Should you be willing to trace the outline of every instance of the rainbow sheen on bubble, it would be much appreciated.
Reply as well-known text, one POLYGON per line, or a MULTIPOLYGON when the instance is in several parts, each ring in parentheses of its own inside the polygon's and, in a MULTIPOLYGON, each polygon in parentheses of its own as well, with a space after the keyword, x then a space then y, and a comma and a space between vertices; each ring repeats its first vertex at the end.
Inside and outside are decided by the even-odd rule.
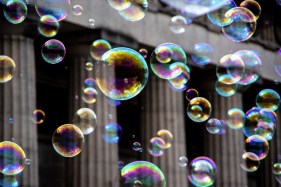
POLYGON ((92 87, 85 87, 87 88, 83 89, 82 95, 82 99, 85 103, 90 104, 92 104, 96 102, 97 100, 98 93, 96 89, 92 87))
POLYGON ((199 64, 197 65, 203 66, 211 63, 212 61, 212 57, 214 50, 211 45, 210 45, 206 43, 198 43, 194 45, 194 52, 191 56, 192 59, 194 63, 199 64))
POLYGON ((44 122, 45 118, 45 116, 46 116, 44 111, 39 109, 37 109, 33 111, 33 122, 37 124, 40 124, 44 122))
POLYGON ((71 9, 70 1, 68 0, 37 0, 35 6, 36 11, 39 16, 41 17, 45 15, 51 15, 57 19, 59 21, 61 21, 65 19, 71 9))
POLYGON ((232 108, 228 110, 227 115, 227 125, 232 129, 240 129, 244 127, 245 119, 245 114, 241 109, 237 108, 232 108))
POLYGON ((27 15, 27 11, 28 12, 26 4, 21 0, 8 0, 5 5, 3 10, 6 20, 13 24, 18 24, 24 21, 27 15))
POLYGON ((148 1, 146 0, 131 0, 130 3, 131 3, 129 7, 118 11, 119 15, 124 19, 128 21, 139 21, 143 19, 144 18, 147 11, 148 5, 148 1))
POLYGON ((246 8, 251 11, 254 15, 256 20, 260 17, 261 13, 261 7, 257 1, 251 0, 246 0, 242 2, 241 1, 240 7, 242 7, 246 8))
POLYGON ((66 51, 64 44, 60 41, 55 39, 51 39, 44 43, 41 50, 41 54, 43 58, 47 63, 54 64, 60 63, 64 58, 65 57, 66 51))
POLYGON ((164 145, 160 145, 159 143, 159 146, 163 149, 167 149, 171 147, 173 142, 173 135, 170 131, 165 129, 162 129, 157 132, 157 136, 163 140, 165 142, 164 145))
POLYGON ((245 152, 242 156, 240 167, 245 171, 248 172, 252 172, 256 171, 259 167, 260 163, 260 159, 255 153, 249 152, 245 152))
POLYGON ((118 124, 114 122, 110 122, 110 123, 105 124, 103 128, 103 132, 102 136, 105 142, 110 143, 118 143, 121 137, 122 131, 122 127, 118 124))
POLYGON ((220 27, 228 25, 233 21, 231 18, 225 16, 225 13, 229 10, 235 7, 236 7, 236 3, 233 1, 231 1, 229 2, 220 8, 207 14, 209 20, 215 25, 220 27))
POLYGON ((145 60, 139 53, 132 49, 123 47, 119 47, 110 50, 105 53, 102 58, 102 61, 96 64, 96 80, 97 84, 102 92, 108 97, 115 100, 127 100, 132 98, 139 94, 147 83, 149 71, 145 60))
POLYGON ((92 109, 88 108, 79 108, 81 109, 77 110, 74 116, 73 120, 73 124, 79 127, 81 131, 82 131, 84 135, 88 135, 88 134, 92 133, 97 125, 97 118, 95 113, 92 109))
POLYGON ((17 180, 16 176, 12 175, 8 176, 10 175, 6 175, 2 178, 4 179, 0 179, 0 186, 5 187, 17 187, 19 186, 19 182, 17 180))
POLYGON ((222 31, 225 36, 231 40, 235 42, 241 42, 249 39, 254 33, 256 29, 256 19, 254 15, 251 11, 246 8, 242 7, 234 7, 226 12, 225 17, 233 20, 230 24, 223 27, 222 26, 222 31))
POLYGON ((140 143, 138 142, 134 142, 132 146, 133 150, 135 151, 142 152, 142 147, 140 143))
POLYGON ((188 176, 189 181, 195 186, 198 187, 205 187, 212 186, 214 183, 216 176, 217 169, 216 165, 213 160, 207 157, 205 157, 201 156, 203 157, 198 157, 192 160, 189 165, 188 176))
POLYGON ((59 23, 57 19, 54 16, 50 15, 45 15, 41 17, 39 22, 38 25, 38 30, 40 34, 46 37, 52 37, 56 35, 59 29, 59 23))
POLYGON ((274 163, 272 167, 272 170, 273 174, 277 175, 281 175, 281 163, 274 163))
POLYGON ((84 85, 86 88, 89 87, 95 88, 96 86, 96 81, 94 80, 95 79, 90 77, 84 80, 84 85))
POLYGON ((185 27, 187 24, 185 17, 184 17, 180 15, 175 15, 177 16, 173 16, 170 21, 169 25, 169 29, 175 34, 181 34, 185 32, 185 27))
POLYGON ((209 133, 214 134, 223 134, 225 133, 225 129, 226 123, 224 121, 216 119, 217 118, 212 118, 208 120, 206 124, 206 129, 209 133))
POLYGON ((74 5, 72 8, 72 12, 75 16, 79 16, 82 15, 83 11, 83 7, 80 5, 74 5))
POLYGON ((92 71, 94 66, 92 62, 87 62, 85 65, 85 69, 90 72, 91 71, 92 71))
POLYGON ((237 89, 237 84, 225 84, 224 82, 228 81, 229 80, 229 76, 228 75, 224 76, 225 75, 221 76, 220 77, 216 82, 215 85, 215 89, 218 94, 224 97, 229 97, 235 94, 237 89), (226 79, 228 80, 225 80, 226 79))
POLYGON ((90 50, 90 55, 96 60, 102 60, 102 55, 103 57, 104 53, 111 49, 111 46, 109 42, 105 40, 101 39, 97 39, 99 40, 95 40, 91 45, 90 50))
POLYGON ((73 157, 79 154, 82 150, 82 149, 84 142, 84 137, 83 133, 77 126, 70 124, 64 124, 57 128, 54 133, 52 139, 52 143, 54 148, 57 153, 64 157, 73 157))
POLYGON ((185 98, 189 101, 196 97, 200 96, 199 95, 198 91, 196 89, 190 88, 192 89, 188 89, 185 94, 185 98))
POLYGON ((164 152, 163 153, 163 148, 161 147, 165 147, 166 143, 165 142, 162 138, 158 137, 154 137, 150 139, 148 147, 148 151, 152 156, 157 157, 162 156, 164 152))
POLYGON ((181 63, 186 64, 187 60, 186 55, 183 49, 179 46, 175 44, 171 43, 165 43, 156 47, 152 54, 151 53, 150 64, 151 68, 154 73, 154 74, 163 79, 171 79, 176 77, 180 75, 186 68, 185 66, 180 65, 181 63))
POLYGON ((25 153, 20 146, 13 142, 8 141, 4 141, 0 143, 0 172, 5 175, 14 175, 18 174, 23 171, 24 167, 24 162, 26 158, 25 153))
POLYGON ((190 79, 190 71, 189 67, 185 64, 181 62, 176 62, 171 65, 171 66, 173 70, 173 67, 179 68, 183 71, 176 77, 171 79, 168 79, 169 86, 175 91, 177 92, 181 92, 187 89, 188 88, 188 84, 190 79))
POLYGON ((260 108, 266 108, 274 111, 277 110, 280 104, 280 95, 275 91, 271 89, 264 89, 259 92, 256 98, 256 105, 260 108))
POLYGON ((107 101, 109 105, 116 107, 120 105, 121 105, 121 101, 119 100, 115 100, 108 98, 107 101))
POLYGON ((146 49, 142 48, 139 50, 139 53, 144 57, 142 58, 147 58, 148 52, 146 49))
POLYGON ((166 180, 164 175, 160 169, 155 165, 152 163, 145 161, 136 161, 128 164, 123 167, 121 171, 121 182, 120 180, 121 187, 127 187, 131 186, 132 187, 138 183, 138 185, 141 184, 141 186, 146 187, 166 187, 166 180))
POLYGON ((108 0, 109 5, 114 9, 117 10, 123 10, 129 7, 131 4, 130 0, 108 0))
POLYGON ((245 142, 245 152, 251 152, 255 154, 259 157, 260 160, 264 159, 267 155, 269 151, 269 144, 266 139, 261 136, 257 135, 253 135, 253 136, 248 137, 245 142))
POLYGON ((196 97, 191 100, 190 101, 187 108, 187 114, 189 118, 195 122, 203 122, 207 120, 210 116, 212 108, 210 102, 206 99, 202 97, 196 97))
POLYGON ((0 83, 4 83, 9 81, 13 78, 15 71, 16 66, 14 60, 9 57, 4 55, 0 55, 0 83))

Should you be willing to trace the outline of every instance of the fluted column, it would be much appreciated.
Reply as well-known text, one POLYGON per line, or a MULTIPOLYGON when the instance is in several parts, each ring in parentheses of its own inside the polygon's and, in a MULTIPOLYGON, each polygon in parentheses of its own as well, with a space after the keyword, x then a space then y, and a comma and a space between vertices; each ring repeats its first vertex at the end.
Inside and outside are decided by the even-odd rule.
POLYGON ((67 186, 74 187, 88 187, 92 186, 101 187, 111 187, 117 174, 118 152, 118 144, 108 144, 102 139, 103 128, 106 123, 117 120, 116 115, 116 109, 108 104, 107 99, 98 89, 97 103, 89 104, 85 103, 82 99, 82 93, 85 79, 90 77, 94 78, 94 70, 89 72, 85 70, 85 65, 88 59, 83 57, 79 58, 75 58, 71 67, 71 86, 70 101, 71 103, 70 116, 73 116, 78 109, 84 107, 91 108, 96 113, 98 124, 94 131, 90 134, 85 136, 85 143, 81 153, 77 156, 68 160, 68 175, 67 186))
POLYGON ((157 165, 163 172, 166 178, 167 187, 173 186, 188 187, 186 168, 181 168, 178 164, 178 158, 181 156, 186 156, 185 131, 184 117, 185 111, 184 106, 183 97, 182 93, 174 92, 169 86, 167 81, 161 79, 156 77, 155 75, 151 74, 147 84, 145 88, 142 93, 142 100, 143 108, 141 116, 142 122, 141 126, 142 134, 142 142, 144 142, 144 154, 142 154, 144 160, 150 161, 157 165), (153 157, 148 153, 146 149, 150 139, 158 134, 156 132, 162 129, 166 129, 170 131, 173 135, 174 140, 171 149, 164 150, 164 154, 160 157, 153 157))
POLYGON ((38 152, 37 131, 37 127, 32 121, 32 114, 36 107, 36 88, 35 65, 34 44, 32 39, 27 38, 20 36, 2 36, 0 39, 0 54, 8 56, 13 59, 16 65, 15 73, 11 81, 4 83, 0 83, 0 126, 0 141, 12 141, 21 146, 25 153, 27 158, 31 159, 31 164, 25 168, 21 174, 17 176, 20 186, 38 187, 38 152))

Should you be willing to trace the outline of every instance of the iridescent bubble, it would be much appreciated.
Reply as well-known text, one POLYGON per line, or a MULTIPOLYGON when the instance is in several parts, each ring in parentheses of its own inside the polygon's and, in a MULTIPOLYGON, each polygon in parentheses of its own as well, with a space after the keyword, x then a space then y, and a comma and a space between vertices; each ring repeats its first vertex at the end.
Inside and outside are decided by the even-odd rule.
MULTIPOLYGON (((275 57, 274 66, 275 70, 280 77, 281 75, 281 47, 277 52, 276 56, 275 57)), ((281 0, 280 0, 280 4, 281 2, 281 0)))
POLYGON ((19 185, 19 183, 16 178, 16 175, 10 175, 12 176, 6 175, 2 178, 4 179, 0 179, 0 186, 5 187, 18 187, 19 185))
POLYGON ((224 97, 229 97, 235 94, 236 93, 237 85, 238 84, 225 84, 226 80, 224 79, 229 79, 229 76, 222 76, 216 81, 215 85, 215 89, 218 94, 224 97))
POLYGON ((29 159, 25 159, 25 165, 30 165, 31 164, 31 160, 29 159))
POLYGON ((216 177, 216 172, 217 168, 215 163, 214 162, 214 161, 207 157, 205 157, 201 156, 203 157, 198 157, 194 159, 190 162, 189 167, 188 178, 190 182, 194 185, 198 187, 207 187, 213 185, 214 182, 216 177))
POLYGON ((38 30, 40 34, 46 37, 52 37, 56 35, 59 29, 59 23, 57 19, 54 16, 50 15, 45 15, 41 17, 38 26, 38 30))
POLYGON ((264 159, 267 155, 269 151, 269 145, 266 139, 261 136, 257 135, 253 135, 253 136, 248 137, 245 142, 245 152, 251 152, 255 154, 259 157, 260 160, 264 159))
POLYGON ((82 99, 85 103, 92 104, 96 102, 98 93, 96 89, 91 87, 86 87, 84 90, 83 88, 82 99))
POLYGON ((91 62, 87 62, 85 66, 85 69, 88 71, 92 71, 93 69, 93 63, 91 62))
POLYGON ((261 91, 260 91, 256 98, 256 105, 260 108, 266 108, 274 111, 278 109, 280 102, 280 95, 275 91, 271 89, 265 89, 261 91))
POLYGON ((214 51, 211 45, 210 45, 206 43, 198 43, 194 45, 194 54, 191 55, 192 60, 197 64, 203 66, 208 64, 212 62, 212 55, 214 51))
POLYGON ((12 79, 15 72, 15 70, 16 66, 14 61, 9 57, 4 55, 0 55, 0 83, 4 83, 10 81, 12 79))
POLYGON ((8 0, 6 3, 5 7, 4 5, 4 10, 3 10, 6 20, 13 24, 18 24, 24 21, 27 15, 27 7, 23 0, 8 0))
POLYGON ((70 124, 64 124, 57 128, 54 133, 52 139, 52 143, 54 148, 57 153, 64 157, 73 157, 77 155, 82 151, 82 147, 84 142, 84 137, 83 133, 77 126, 70 124))
POLYGON ((37 109, 33 111, 33 121, 34 123, 39 124, 43 123, 45 119, 45 112, 43 110, 37 109))
POLYGON ((210 118, 206 124, 206 128, 209 133, 214 134, 224 134, 225 132, 225 127, 226 123, 223 121, 213 118, 211 118, 211 120, 210 118))
POLYGON ((277 175, 281 175, 281 163, 274 163, 273 166, 272 170, 273 174, 277 175))
POLYGON ((84 135, 87 135, 94 131, 94 130, 97 125, 97 118, 95 113, 92 109, 88 108, 80 108, 75 114, 73 120, 73 124, 79 127, 81 131, 82 131, 84 135))
POLYGON ((120 139, 122 133, 122 129, 120 125, 114 122, 109 122, 111 123, 107 123, 104 127, 103 130, 103 134, 102 136, 105 142, 110 143, 118 143, 120 139))
POLYGON ((209 20, 215 25, 220 27, 225 26, 230 24, 233 20, 230 18, 225 17, 225 13, 229 10, 235 7, 236 7, 236 3, 233 1, 231 1, 227 3, 227 4, 216 10, 207 14, 209 20))
POLYGON ((255 153, 249 152, 247 152, 242 155, 242 160, 240 166, 243 170, 248 172, 252 172, 256 171, 259 167, 260 163, 260 159, 255 153))
POLYGON ((83 7, 80 5, 74 5, 72 9, 72 13, 76 16, 80 16, 83 12, 83 7))
POLYGON ((223 34, 228 38, 233 41, 237 42, 241 42, 249 39, 254 33, 256 29, 256 19, 254 15, 251 11, 246 8, 242 7, 234 7, 226 12, 225 17, 233 20, 230 24, 223 27, 222 28, 223 34))
POLYGON ((140 143, 138 142, 134 142, 132 147, 134 151, 137 151, 142 152, 142 147, 140 143))
POLYGON ((171 43, 164 43, 155 48, 155 49, 151 55, 150 61, 150 65, 153 72, 159 77, 165 79, 170 79, 174 78, 178 76, 184 71, 183 67, 185 68, 186 67, 182 66, 177 65, 181 63, 186 64, 187 62, 186 55, 183 49, 179 46, 175 44, 171 43), (176 63, 176 65, 173 64, 176 63))
POLYGON ((99 40, 96 40, 91 44, 90 53, 92 57, 96 60, 102 60, 102 56, 109 50, 111 49, 111 46, 109 42, 105 40, 101 39, 97 39, 99 40))
POLYGON ((132 98, 139 94, 147 83, 149 71, 145 60, 139 53, 132 49, 123 47, 119 47, 110 50, 105 53, 102 58, 101 62, 97 63, 96 71, 96 81, 101 91, 107 96, 112 99, 117 100, 127 100, 132 98))
POLYGON ((91 18, 88 20, 88 22, 89 26, 93 28, 95 24, 95 20, 91 18))
POLYGON ((117 10, 123 10, 129 7, 131 4, 130 0, 108 0, 109 5, 113 8, 117 10))
POLYGON ((41 54, 42 56, 45 61, 51 64, 56 64, 60 62, 64 59, 66 52, 66 50, 64 44, 60 41, 55 39, 51 39, 44 43, 43 47, 42 45, 41 54))
POLYGON ((244 63, 245 67, 245 71, 243 76, 242 77, 239 82, 239 84, 244 85, 248 85, 256 81, 259 77, 259 73, 261 72, 262 64, 262 63, 259 57, 253 51, 247 50, 241 50, 234 53, 234 54, 240 57, 244 63))
POLYGON ((148 52, 146 49, 142 48, 139 50, 139 53, 144 57, 142 58, 147 58, 148 52))
POLYGON ((246 8, 251 11, 254 15, 256 20, 258 19, 261 13, 261 7, 257 1, 251 0, 247 0, 243 1, 240 5, 240 7, 242 7, 246 8))
POLYGON ((107 101, 110 105, 116 107, 120 105, 121 105, 121 101, 119 100, 115 100, 108 98, 107 101))
POLYGON ((178 162, 179 166, 182 167, 186 167, 188 164, 188 158, 184 156, 180 156, 182 157, 179 157, 178 162))
POLYGON ((127 187, 131 186, 133 187, 136 183, 137 182, 143 186, 146 187, 166 187, 166 180, 164 175, 160 169, 155 165, 149 162, 145 161, 135 161, 124 166, 121 171, 121 187, 127 187))
POLYGON ((172 133, 168 130, 163 129, 161 130, 160 130, 157 132, 157 136, 163 140, 164 141, 164 145, 160 144, 158 145, 163 149, 167 149, 171 147, 173 142, 173 137, 172 133))
POLYGON ((180 15, 175 15, 177 16, 173 16, 170 21, 169 27, 171 31, 175 34, 180 34, 185 32, 185 28, 187 24, 185 17, 184 17, 180 15))
POLYGON ((171 65, 172 69, 175 69, 180 68, 182 70, 181 74, 180 74, 176 77, 168 80, 169 85, 174 91, 181 92, 187 89, 188 88, 188 84, 190 79, 190 70, 187 65, 181 62, 176 62, 171 65))
POLYGON ((228 110, 227 115, 228 115, 227 118, 227 124, 230 128, 235 129, 240 129, 244 127, 245 119, 245 114, 241 109, 237 108, 232 108, 228 110))
POLYGON ((196 97, 200 96, 199 95, 198 91, 196 89, 190 88, 192 89, 189 89, 186 91, 185 98, 189 101, 196 97))
POLYGON ((131 21, 138 21, 143 19, 147 11, 148 5, 148 1, 146 0, 133 0, 129 2, 132 4, 127 8, 122 10, 120 10, 118 11, 120 16, 126 20, 131 21))
POLYGON ((152 139, 151 137, 148 147, 148 151, 152 156, 157 157, 162 156, 163 154, 163 148, 161 148, 165 146, 165 144, 164 140, 158 137, 153 137, 152 139))
POLYGON ((118 168, 121 169, 124 167, 124 162, 122 161, 118 161, 118 168))
POLYGON ((212 108, 210 102, 206 99, 202 97, 196 97, 191 100, 190 101, 187 108, 187 113, 190 119, 196 122, 202 122, 206 121, 209 117, 211 113, 212 108))
POLYGON ((37 14, 41 17, 45 15, 51 15, 55 17, 58 21, 61 21, 67 17, 68 13, 71 9, 70 2, 69 0, 37 0, 35 7, 37 14))
POLYGON ((96 81, 92 78, 91 77, 86 79, 85 78, 84 85, 86 88, 89 87, 95 88, 96 86, 96 81))
POLYGON ((25 153, 20 146, 13 142, 8 141, 4 141, 0 143, 0 172, 5 175, 14 175, 18 174, 23 171, 24 167, 24 162, 26 158, 25 153))

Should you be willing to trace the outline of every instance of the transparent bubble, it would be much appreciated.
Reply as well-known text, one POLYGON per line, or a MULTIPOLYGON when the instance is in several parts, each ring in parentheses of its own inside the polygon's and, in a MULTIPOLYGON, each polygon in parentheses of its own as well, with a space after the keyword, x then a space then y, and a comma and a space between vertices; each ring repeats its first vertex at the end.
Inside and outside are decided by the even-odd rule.
POLYGON ((108 0, 109 5, 113 8, 117 10, 123 10, 129 7, 131 4, 130 0, 108 0))
POLYGON ((223 34, 228 38, 233 41, 237 42, 241 42, 249 39, 254 33, 256 29, 256 19, 254 15, 251 11, 246 8, 242 7, 234 7, 226 12, 225 17, 233 20, 230 24, 223 27, 222 28, 223 34))
POLYGON ((137 151, 142 152, 142 147, 140 143, 138 142, 134 142, 132 147, 134 151, 137 151))
POLYGON ((182 167, 186 167, 188 164, 188 158, 184 156, 180 156, 182 157, 179 157, 178 162, 179 166, 182 167))
POLYGON ((75 114, 73 120, 73 124, 79 127, 81 131, 82 131, 84 135, 87 135, 94 131, 94 130, 97 125, 97 118, 95 113, 92 109, 88 108, 80 108, 75 114))
POLYGON ((159 130, 157 133, 157 136, 163 140, 164 141, 164 145, 162 147, 162 144, 159 144, 159 146, 163 149, 167 149, 171 147, 173 142, 173 137, 172 133, 168 130, 162 129, 163 130, 159 130))
POLYGON ((180 65, 178 65, 182 63, 186 65, 187 61, 186 55, 183 49, 179 46, 175 44, 171 43, 164 43, 155 48, 155 49, 151 55, 150 61, 150 65, 153 72, 159 77, 165 79, 170 79, 174 78, 178 76, 183 72, 185 67, 180 65))
POLYGON ((206 128, 209 133, 214 134, 224 134, 225 132, 225 127, 226 123, 223 121, 213 118, 211 118, 211 120, 210 118, 206 124, 206 128))
POLYGON ((152 139, 151 137, 148 147, 148 151, 152 156, 157 157, 158 157, 163 155, 163 148, 161 148, 165 146, 165 141, 162 139, 158 137, 153 137, 152 139))
POLYGON ((9 57, 4 55, 0 55, 0 83, 4 83, 10 81, 12 79, 15 72, 15 70, 16 66, 14 61, 9 57))
POLYGON ((139 50, 139 53, 144 57, 142 58, 147 58, 148 52, 146 49, 142 48, 139 50))
POLYGON ((95 23, 95 20, 91 18, 88 20, 88 23, 90 27, 94 27, 95 23))
POLYGON ((82 147, 84 142, 84 137, 83 133, 77 126, 70 124, 64 124, 57 128, 54 133, 52 139, 52 143, 54 148, 57 153, 64 157, 73 157, 77 155, 82 151, 82 147))
POLYGON ((21 0, 8 0, 6 3, 5 7, 4 5, 4 10, 3 10, 6 20, 13 24, 18 24, 24 21, 27 15, 27 11, 28 12, 26 4, 21 0))
POLYGON ((35 7, 37 14, 41 17, 45 15, 51 15, 55 17, 58 21, 61 21, 65 19, 71 9, 70 1, 68 0, 37 0, 35 7))
POLYGON ((185 17, 184 17, 180 15, 175 15, 177 16, 173 16, 170 21, 169 27, 171 31, 175 34, 180 34, 185 32, 185 28, 187 24, 185 17))
POLYGON ((169 86, 175 91, 177 92, 181 92, 187 89, 188 88, 188 84, 190 79, 190 71, 189 67, 185 64, 181 62, 176 62, 171 65, 172 69, 177 68, 181 69, 182 71, 177 77, 170 79, 168 79, 169 86))
POLYGON ((59 23, 57 19, 54 16, 50 15, 45 15, 41 17, 39 22, 38 25, 38 30, 40 34, 46 37, 52 37, 56 35, 59 29, 59 23))
POLYGON ((42 45, 41 54, 42 56, 45 61, 51 64, 56 64, 60 62, 64 59, 66 52, 66 50, 64 44, 60 41, 55 39, 51 39, 44 43, 43 47, 42 45))
POLYGON ((248 137, 245 142, 245 152, 250 152, 256 154, 259 158, 260 160, 264 159, 267 155, 269 151, 269 145, 266 139, 261 136, 257 135, 253 135, 253 136, 248 137))
POLYGON ((274 163, 273 166, 272 170, 273 174, 277 175, 281 175, 281 163, 274 163))
POLYGON ((240 7, 242 7, 246 8, 251 11, 254 15, 256 20, 258 19, 261 14, 261 7, 257 1, 251 0, 247 0, 243 1, 240 5, 240 7))
POLYGON ((236 93, 237 85, 238 84, 227 84, 223 83, 226 82, 225 79, 228 79, 228 76, 222 76, 216 81, 215 85, 215 89, 218 94, 224 97, 229 97, 235 94, 236 93))
POLYGON ((242 155, 242 160, 240 166, 243 170, 248 172, 252 172, 256 171, 259 167, 260 163, 260 159, 255 153, 249 152, 247 152, 242 155))
POLYGON ((122 161, 118 161, 118 168, 121 169, 124 167, 124 162, 122 161))
POLYGON ((92 62, 87 62, 85 66, 85 69, 88 71, 92 71, 93 70, 93 66, 94 66, 92 62))
POLYGON ((121 171, 121 180, 120 182, 121 186, 119 187, 127 187, 131 186, 133 187, 136 183, 140 184, 145 187, 166 187, 166 180, 164 175, 160 169, 155 165, 149 162, 145 161, 135 161, 124 166, 121 171))
POLYGON ((0 143, 0 172, 5 175, 14 175, 18 174, 23 171, 24 167, 24 162, 26 158, 25 152, 24 152, 20 146, 13 142, 8 141, 4 141, 0 143))
POLYGON ((236 3, 233 1, 231 1, 227 3, 227 4, 216 10, 207 14, 209 20, 215 25, 220 27, 228 25, 233 21, 232 18, 226 17, 225 15, 227 11, 235 7, 236 7, 236 3))
POLYGON ((96 40, 91 44, 90 51, 91 56, 96 60, 102 60, 102 56, 109 50, 111 49, 111 46, 109 42, 105 40, 101 39, 97 39, 99 40, 96 40))
POLYGON ((5 187, 17 187, 19 186, 19 182, 17 180, 16 175, 10 175, 12 176, 6 175, 2 178, 4 179, 0 179, 0 186, 5 187))
POLYGON ((83 7, 80 5, 74 5, 72 9, 72 13, 76 16, 78 16, 82 15, 83 11, 83 7))
POLYGON ((92 104, 96 102, 98 93, 96 89, 91 87, 88 87, 84 89, 83 88, 82 99, 85 103, 92 104))
POLYGON ((196 89, 190 88, 192 89, 189 89, 186 91, 185 98, 189 101, 196 97, 200 96, 199 95, 198 91, 196 89))
POLYGON ((84 85, 86 88, 91 87, 92 88, 96 88, 96 81, 92 78, 91 77, 84 80, 84 85))
POLYGON ((245 114, 241 109, 237 108, 232 108, 228 110, 227 115, 227 124, 230 128, 235 129, 240 129, 244 127, 245 119, 245 114))
POLYGON ((109 122, 111 123, 107 123, 104 127, 103 130, 103 134, 102 136, 105 142, 110 143, 118 143, 120 139, 122 132, 122 127, 118 124, 114 122, 109 122))
POLYGON ((44 122, 45 118, 45 116, 46 116, 44 111, 39 109, 37 109, 33 111, 33 122, 37 124, 40 124, 44 122))
MULTIPOLYGON (((275 70, 280 77, 281 75, 281 47, 277 52, 276 56, 275 57, 274 66, 275 70)), ((281 3, 281 0, 280 1, 281 3)))
POLYGON ((9 124, 14 124, 14 120, 13 117, 10 117, 8 120, 9 124))
POLYGON ((210 116, 212 108, 210 102, 206 99, 202 97, 196 97, 191 100, 190 101, 187 108, 187 113, 190 119, 196 122, 203 122, 207 120, 210 116))
POLYGON ((261 91, 260 91, 256 98, 256 105, 260 108, 266 108, 274 111, 278 109, 280 102, 280 95, 275 91, 271 89, 265 89, 261 91))
POLYGON ((25 165, 30 165, 31 164, 31 160, 29 159, 25 159, 25 165))
POLYGON ((128 8, 121 10, 118 11, 120 16, 126 20, 129 21, 138 21, 143 19, 144 18, 147 11, 148 5, 148 1, 146 0, 134 0, 130 1, 131 4, 128 8))
POLYGON ((216 177, 216 172, 217 168, 215 163, 214 162, 214 161, 207 157, 197 157, 190 162, 189 167, 188 178, 190 182, 194 185, 198 187, 207 187, 213 185, 214 182, 216 177))
POLYGON ((102 58, 101 62, 97 63, 96 70, 96 81, 101 91, 107 96, 112 99, 117 100, 127 100, 132 98, 139 94, 147 83, 149 71, 146 62, 142 56, 137 52, 129 48, 122 47, 118 47, 110 50, 105 53, 102 58))
POLYGON ((276 114, 272 111, 268 109, 253 108, 246 112, 246 119, 245 124, 243 128, 243 132, 245 135, 245 136, 249 137, 253 135, 259 135, 266 139, 267 140, 271 140, 273 137, 275 130, 277 121, 276 116, 276 114))
POLYGON ((192 60, 197 64, 200 65, 206 65, 212 62, 212 55, 214 51, 211 45, 210 45, 206 43, 198 43, 194 45, 194 54, 191 55, 192 60))

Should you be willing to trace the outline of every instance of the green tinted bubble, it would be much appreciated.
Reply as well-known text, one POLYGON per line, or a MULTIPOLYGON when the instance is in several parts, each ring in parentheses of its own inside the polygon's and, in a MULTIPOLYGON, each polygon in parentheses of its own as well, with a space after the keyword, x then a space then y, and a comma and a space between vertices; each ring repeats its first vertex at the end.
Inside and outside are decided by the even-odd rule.
POLYGON ((227 81, 225 79, 229 80, 229 77, 227 76, 222 76, 219 78, 220 79, 216 81, 215 85, 215 89, 218 94, 224 97, 229 97, 235 94, 236 93, 237 85, 238 84, 226 84, 223 82, 227 81))
POLYGON ((59 27, 59 23, 57 19, 54 16, 50 15, 45 15, 41 17, 38 26, 38 30, 40 34, 46 37, 52 37, 56 35, 58 31, 59 27))
POLYGON ((189 103, 187 109, 187 113, 190 119, 196 122, 201 122, 206 121, 209 117, 211 113, 211 109, 212 109, 210 102, 206 99, 202 97, 194 97, 189 103))
POLYGON ((7 21, 8 21, 13 24, 18 24, 24 21, 27 15, 27 7, 23 0, 9 0, 6 3, 5 7, 4 5, 4 15, 7 21))
POLYGON ((280 102, 280 95, 275 91, 271 89, 265 89, 261 91, 260 91, 256 98, 256 105, 260 108, 266 108, 274 111, 278 109, 280 102))

